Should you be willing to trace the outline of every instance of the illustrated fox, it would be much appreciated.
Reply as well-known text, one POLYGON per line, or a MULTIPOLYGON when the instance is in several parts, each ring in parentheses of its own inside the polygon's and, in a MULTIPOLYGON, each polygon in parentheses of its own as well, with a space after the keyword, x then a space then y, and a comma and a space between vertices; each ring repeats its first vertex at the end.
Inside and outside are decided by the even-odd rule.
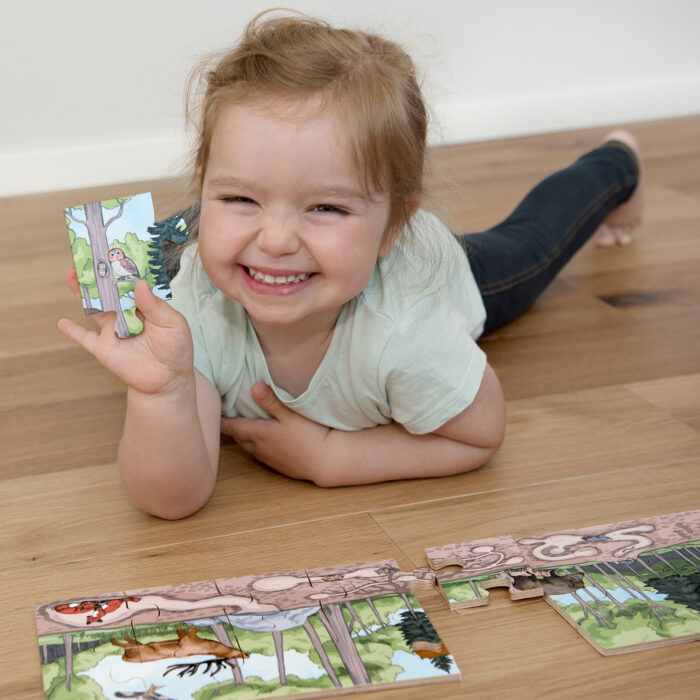
POLYGON ((177 658, 196 655, 206 655, 221 659, 248 658, 248 654, 239 649, 232 648, 217 641, 203 639, 197 636, 197 628, 193 626, 186 632, 181 628, 177 629, 178 639, 172 639, 154 642, 142 643, 126 635, 123 642, 118 641, 114 637, 110 638, 112 644, 124 649, 122 657, 123 661, 136 663, 159 660, 165 658, 177 658))

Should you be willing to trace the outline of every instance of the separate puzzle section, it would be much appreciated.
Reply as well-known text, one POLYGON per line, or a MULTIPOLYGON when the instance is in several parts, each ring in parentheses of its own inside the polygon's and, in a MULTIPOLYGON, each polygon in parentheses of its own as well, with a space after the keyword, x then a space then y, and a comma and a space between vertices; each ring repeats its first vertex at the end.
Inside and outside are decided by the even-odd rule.
POLYGON ((35 609, 46 698, 105 698, 142 697, 154 700, 253 697, 267 697, 281 694, 304 698, 459 680, 461 673, 413 592, 417 588, 434 588, 434 574, 429 568, 404 573, 393 560, 222 579, 46 603, 35 609))
POLYGON ((117 315, 115 332, 120 338, 138 335, 144 328, 136 313, 133 289, 137 281, 144 279, 155 295, 166 300, 171 297, 164 251, 170 246, 178 246, 187 242, 188 232, 184 219, 177 215, 161 222, 155 222, 151 193, 106 200, 68 207, 64 211, 84 312, 89 315, 103 311, 115 311, 117 315))
POLYGON ((457 564, 461 569, 437 573, 437 586, 453 610, 488 604, 488 589, 499 586, 507 587, 513 600, 541 596, 601 653, 607 655, 700 639, 700 510, 517 539, 507 536, 430 548, 425 551, 431 567, 438 570, 457 564))

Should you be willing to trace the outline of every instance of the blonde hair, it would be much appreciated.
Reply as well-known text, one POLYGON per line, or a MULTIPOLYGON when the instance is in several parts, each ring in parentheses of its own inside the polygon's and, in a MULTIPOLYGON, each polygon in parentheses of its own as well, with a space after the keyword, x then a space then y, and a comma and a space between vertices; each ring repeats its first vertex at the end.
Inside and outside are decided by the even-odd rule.
POLYGON ((263 99, 304 100, 320 97, 322 108, 332 108, 350 138, 355 163, 367 194, 382 192, 390 197, 390 216, 385 236, 394 235, 406 226, 422 195, 427 125, 427 115, 412 59, 399 45, 376 35, 357 30, 334 28, 325 21, 301 15, 272 16, 266 11, 256 16, 247 26, 238 45, 223 55, 211 70, 200 69, 191 77, 187 111, 188 118, 197 127, 197 144, 193 159, 196 191, 200 192, 208 161, 212 136, 221 108, 232 103, 263 99), (197 97, 198 109, 191 107, 197 97))

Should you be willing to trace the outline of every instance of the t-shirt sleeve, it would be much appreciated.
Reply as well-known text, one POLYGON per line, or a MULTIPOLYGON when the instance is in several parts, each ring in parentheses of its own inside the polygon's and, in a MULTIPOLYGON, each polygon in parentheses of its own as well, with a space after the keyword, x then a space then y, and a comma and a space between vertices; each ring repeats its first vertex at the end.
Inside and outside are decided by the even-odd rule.
POLYGON ((473 401, 480 387, 486 365, 486 356, 470 335, 470 323, 447 299, 439 295, 431 295, 414 306, 403 318, 389 338, 380 362, 378 381, 383 384, 393 420, 404 426, 409 433, 424 434, 434 431, 466 409, 473 401))

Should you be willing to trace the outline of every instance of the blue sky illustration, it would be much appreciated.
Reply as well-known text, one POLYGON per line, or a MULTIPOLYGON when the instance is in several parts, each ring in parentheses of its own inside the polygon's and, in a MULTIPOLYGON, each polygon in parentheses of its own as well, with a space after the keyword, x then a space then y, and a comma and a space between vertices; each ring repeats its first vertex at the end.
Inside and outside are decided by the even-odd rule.
MULTIPOLYGON (((396 650, 392 657, 392 664, 404 667, 404 671, 399 674, 395 679, 398 681, 449 675, 449 674, 433 665, 429 659, 422 658, 416 654, 400 650, 396 650)), ((453 658, 449 656, 452 662, 450 673, 454 674, 459 672, 453 658)))
MULTIPOLYGON (((110 244, 115 240, 123 241, 127 232, 135 233, 141 240, 151 240, 146 229, 154 223, 154 211, 150 193, 143 193, 134 196, 125 204, 121 217, 112 223, 107 230, 107 239, 110 244)), ((69 227, 80 237, 88 239, 86 226, 82 225, 70 220, 69 227)), ((103 220, 106 222, 119 211, 117 206, 113 209, 103 209, 103 220)), ((85 216, 84 210, 70 211, 77 220, 83 220, 85 216)))
MULTIPOLYGON (((603 594, 594 587, 586 587, 577 591, 578 595, 587 602, 599 602, 605 600, 603 594)), ((624 603, 630 599, 645 600, 641 595, 632 595, 625 590, 619 587, 614 589, 606 589, 608 593, 620 603, 624 603)), ((562 594, 551 596, 553 600, 563 605, 579 604, 572 594, 562 594)), ((652 600, 656 602, 667 600, 667 595, 651 591, 644 591, 645 595, 652 600)))

